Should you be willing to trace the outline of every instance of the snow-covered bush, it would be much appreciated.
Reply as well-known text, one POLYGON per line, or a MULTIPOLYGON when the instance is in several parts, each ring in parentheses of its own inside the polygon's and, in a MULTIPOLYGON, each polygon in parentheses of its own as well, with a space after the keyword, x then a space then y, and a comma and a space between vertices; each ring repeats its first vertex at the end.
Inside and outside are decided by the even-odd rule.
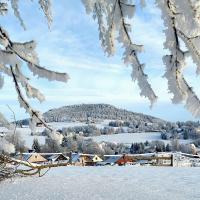
POLYGON ((11 143, 4 138, 0 138, 0 154, 3 153, 9 154, 14 153, 15 153, 15 148, 14 144, 11 143))
POLYGON ((16 153, 17 152, 24 152, 28 149, 25 146, 25 142, 22 137, 21 134, 23 134, 19 131, 17 131, 15 132, 12 131, 8 133, 5 138, 8 142, 14 145, 16 153))

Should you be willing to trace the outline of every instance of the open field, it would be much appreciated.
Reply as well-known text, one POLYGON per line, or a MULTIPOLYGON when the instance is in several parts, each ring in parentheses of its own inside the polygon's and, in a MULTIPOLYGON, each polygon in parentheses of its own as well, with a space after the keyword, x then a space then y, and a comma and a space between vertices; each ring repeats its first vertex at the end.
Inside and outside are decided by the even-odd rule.
MULTIPOLYGON (((145 132, 143 133, 124 133, 109 135, 104 135, 91 137, 94 141, 99 142, 106 141, 104 142, 122 143, 128 144, 135 143, 143 142, 148 141, 157 141, 155 140, 163 141, 165 144, 170 143, 170 140, 161 140, 160 133, 158 132, 145 132)), ((186 140, 180 139, 179 142, 182 143, 189 143, 192 141, 190 140, 186 140)))
POLYGON ((160 133, 156 132, 152 132, 150 133, 124 133, 109 135, 104 135, 91 137, 94 141, 99 142, 103 141, 107 142, 122 143, 129 143, 140 142, 144 142, 148 140, 149 141, 161 140, 160 135, 160 133))
POLYGON ((0 190, 0 194, 1 200, 25 200, 29 199, 42 200, 53 200, 57 199, 62 200, 77 200, 81 199, 94 200, 145 200, 145 199, 152 200, 200 200, 200 183, 199 181, 200 177, 199 168, 181 168, 159 167, 138 167, 130 166, 120 167, 116 166, 112 167, 106 166, 108 167, 66 167, 53 169, 47 174, 41 178, 35 177, 16 179, 1 183, 0 190))

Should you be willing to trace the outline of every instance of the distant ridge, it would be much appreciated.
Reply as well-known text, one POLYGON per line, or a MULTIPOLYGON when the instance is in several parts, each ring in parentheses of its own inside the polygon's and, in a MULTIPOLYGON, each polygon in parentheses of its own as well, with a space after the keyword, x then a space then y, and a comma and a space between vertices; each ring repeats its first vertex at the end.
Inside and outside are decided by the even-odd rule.
POLYGON ((122 109, 117 108, 114 106, 107 104, 80 104, 78 105, 74 105, 59 107, 61 108, 52 109, 44 113, 43 115, 46 122, 55 122, 76 121, 84 121, 88 119, 89 118, 93 120, 97 120, 106 119, 114 120, 133 121, 150 123, 154 123, 165 122, 164 120, 154 117, 151 116, 133 112, 122 109))

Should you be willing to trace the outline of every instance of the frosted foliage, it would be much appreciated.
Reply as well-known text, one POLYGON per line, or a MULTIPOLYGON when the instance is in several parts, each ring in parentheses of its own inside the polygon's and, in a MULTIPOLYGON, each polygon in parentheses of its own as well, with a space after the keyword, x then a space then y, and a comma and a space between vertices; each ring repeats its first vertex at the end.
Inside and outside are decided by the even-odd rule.
POLYGON ((63 73, 61 73, 49 70, 43 67, 41 67, 32 63, 29 63, 28 65, 29 69, 33 72, 33 75, 37 75, 39 77, 46 78, 50 81, 54 81, 54 80, 62 82, 67 82, 69 78, 69 76, 67 74, 63 73))
POLYGON ((17 66, 15 65, 20 66, 21 66, 22 62, 21 61, 15 54, 10 51, 0 50, 0 64, 4 66, 8 65, 17 66))
POLYGON ((14 153, 15 153, 15 148, 13 144, 9 143, 6 139, 2 138, 0 138, 0 151, 1 153, 4 152, 9 154, 14 153))
POLYGON ((51 0, 39 0, 39 3, 48 21, 49 26, 50 26, 52 22, 52 18, 51 5, 51 0))
POLYGON ((31 42, 21 43, 14 43, 12 47, 14 51, 18 52, 18 53, 21 57, 25 58, 30 62, 35 64, 39 64, 39 60, 37 56, 37 54, 35 50, 36 46, 36 43, 33 41, 29 41, 31 42))
MULTIPOLYGON (((53 19, 52 18, 51 4, 51 0, 38 0, 38 4, 39 4, 44 14, 47 19, 49 27, 50 27, 53 19)), ((10 0, 12 9, 13 9, 15 15, 18 19, 21 25, 25 30, 26 28, 24 22, 20 14, 19 9, 19 0, 10 0)), ((7 11, 7 4, 5 3, 0 3, 0 14, 5 14, 5 11, 7 11)))
POLYGON ((2 4, 0 1, 0 15, 5 15, 6 14, 8 10, 7 5, 8 7, 8 4, 4 2, 2 4))
POLYGON ((62 144, 63 139, 63 135, 57 132, 54 131, 50 133, 49 136, 52 140, 56 141, 58 144, 62 144))
POLYGON ((166 55, 163 59, 164 63, 166 66, 166 71, 164 76, 168 79, 168 87, 169 91, 173 94, 172 103, 180 103, 184 102, 186 107, 194 116, 199 117, 200 115, 200 103, 199 99, 195 93, 192 88, 186 81, 183 75, 184 68, 187 67, 186 58, 189 54, 197 65, 197 75, 200 71, 200 23, 199 19, 200 9, 200 1, 195 1, 171 0, 167 1, 161 0, 157 0, 157 4, 160 9, 161 7, 163 21, 166 28, 165 33, 166 37, 165 48, 170 51, 170 55, 166 55), (183 41, 186 47, 187 47, 187 51, 182 50, 179 42, 183 41))
MULTIPOLYGON (((170 54, 163 57, 163 61, 166 67, 166 71, 164 76, 168 81, 168 90, 173 94, 172 103, 185 103, 185 107, 196 117, 200 117, 200 103, 199 99, 191 87, 186 81, 183 74, 185 66, 187 68, 186 57, 191 56, 197 67, 197 75, 200 75, 200 1, 192 0, 156 0, 155 2, 162 13, 162 18, 164 22, 165 29, 166 41, 163 47, 169 50, 170 54), (183 42, 188 50, 182 50, 180 43, 183 42)), ((134 43, 130 34, 132 26, 132 24, 128 23, 134 16, 134 11, 139 6, 144 7, 148 1, 142 0, 138 1, 124 0, 111 0, 107 1, 99 0, 94 1, 90 0, 82 0, 88 14, 92 14, 95 21, 97 21, 99 29, 99 36, 103 49, 108 56, 114 55, 116 50, 116 41, 122 44, 122 48, 124 49, 123 58, 124 63, 132 66, 132 79, 138 82, 138 84, 141 90, 140 95, 148 98, 152 104, 156 101, 157 97, 148 81, 148 77, 144 72, 144 64, 139 61, 138 54, 143 50, 142 46, 134 43)))
POLYGON ((138 58, 138 53, 142 51, 142 45, 138 45, 133 42, 130 35, 131 29, 131 24, 128 23, 128 20, 132 19, 134 15, 136 5, 133 4, 133 1, 129 0, 107 0, 109 1, 99 0, 94 1, 88 0, 82 0, 88 14, 92 14, 95 21, 97 21, 99 29, 99 37, 102 46, 106 54, 110 56, 114 55, 116 51, 116 42, 121 43, 124 50, 123 58, 124 64, 131 65, 133 70, 132 75, 133 80, 137 81, 141 91, 140 95, 147 97, 150 101, 152 106, 155 101, 156 101, 157 97, 152 89, 150 84, 149 84, 147 75, 144 72, 144 65, 140 63, 140 61, 138 58))
MULTIPOLYGON (((168 90, 173 94, 172 103, 184 103, 186 108, 196 117, 200 117, 200 103, 199 99, 191 87, 186 81, 183 74, 185 66, 187 68, 186 57, 190 55, 197 67, 197 76, 200 72, 200 1, 194 0, 156 0, 155 2, 162 13, 162 18, 164 22, 166 39, 163 47, 169 50, 169 55, 163 56, 163 61, 166 66, 165 77, 168 81, 168 90), (180 49, 183 41, 187 50, 180 49)), ((140 95, 150 99, 151 106, 158 99, 148 80, 148 77, 144 70, 144 65, 137 55, 143 51, 143 45, 135 43, 132 38, 132 23, 130 23, 134 16, 135 11, 138 7, 149 3, 149 1, 140 0, 136 1, 130 0, 81 0, 86 10, 87 14, 90 14, 97 23, 99 32, 99 39, 106 55, 111 56, 116 55, 117 45, 118 42, 123 50, 122 60, 125 64, 132 67, 132 72, 131 76, 133 80, 137 82, 141 90, 140 95)), ((20 105, 29 113, 34 124, 37 122, 43 123, 45 127, 52 131, 54 130, 45 123, 38 111, 33 109, 26 98, 37 98, 41 103, 45 99, 42 93, 36 88, 31 85, 29 78, 24 75, 24 66, 26 65, 31 72, 39 78, 45 78, 51 81, 55 80, 65 82, 70 78, 66 73, 60 73, 53 70, 52 71, 40 65, 38 56, 36 52, 36 43, 33 41, 28 41, 23 43, 12 41, 6 30, 0 26, 0 73, 4 76, 6 75, 12 77, 20 105)), ((19 11, 19 0, 4 1, 0 0, 0 15, 5 15, 10 8, 14 10, 14 14, 19 20, 21 25, 25 27, 19 11)), ((38 0, 37 2, 48 21, 49 27, 52 22, 51 0, 38 0)))
MULTIPOLYGON (((41 115, 40 112, 32 108, 30 104, 27 100, 27 98, 36 98, 41 102, 45 100, 44 96, 37 88, 33 87, 30 83, 30 79, 24 75, 25 71, 24 68, 25 64, 31 72, 39 78, 45 78, 51 81, 57 81, 66 82, 69 78, 68 74, 64 73, 60 73, 52 70, 50 70, 45 67, 40 66, 38 56, 36 50, 36 41, 30 41, 22 43, 12 41, 9 35, 5 29, 0 26, 0 70, 1 74, 0 79, 0 89, 3 85, 3 75, 6 75, 12 77, 20 105, 30 116, 32 120, 31 127, 34 132, 34 125, 38 122, 42 123, 47 128, 51 131, 54 130, 46 124, 41 115)), ((5 14, 9 8, 11 7, 14 11, 15 16, 18 18, 22 27, 25 28, 25 26, 20 14, 19 9, 19 0, 12 0, 7 2, 12 6, 9 7, 9 5, 0 1, 0 14, 5 14)), ((51 0, 40 0, 38 2, 48 20, 48 24, 50 25, 52 21, 51 4, 51 0)))
POLYGON ((17 17, 20 22, 21 26, 25 29, 26 29, 25 25, 22 18, 21 18, 18 6, 18 1, 20 0, 11 0, 11 5, 14 11, 15 16, 17 17))
POLYGON ((12 127, 5 117, 4 117, 2 113, 0 113, 0 122, 1 126, 5 127, 9 129, 12 128, 12 127))

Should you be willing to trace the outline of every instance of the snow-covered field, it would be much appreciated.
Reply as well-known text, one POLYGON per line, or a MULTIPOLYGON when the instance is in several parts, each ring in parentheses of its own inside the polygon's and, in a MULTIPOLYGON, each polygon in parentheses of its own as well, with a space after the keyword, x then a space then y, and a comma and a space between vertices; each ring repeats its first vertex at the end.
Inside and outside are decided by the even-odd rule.
POLYGON ((84 126, 88 125, 88 124, 81 122, 50 122, 52 123, 47 123, 56 129, 62 129, 64 127, 69 127, 80 126, 84 126))
POLYGON ((103 141, 107 142, 122 143, 128 143, 140 142, 144 142, 148 140, 149 141, 161 140, 160 135, 161 134, 156 132, 152 132, 150 133, 125 133, 109 135, 104 135, 91 137, 94 141, 99 142, 103 141))
POLYGON ((36 177, 23 178, 4 182, 0 184, 0 200, 26 200, 30 199, 39 200, 200 200, 200 174, 198 168, 181 168, 159 167, 136 167, 130 166, 120 167, 116 166, 110 167, 66 167, 53 169, 43 177, 40 178, 36 177))
MULTIPOLYGON (((109 135, 104 135, 91 137, 94 141, 99 142, 106 141, 104 142, 124 143, 129 144, 137 142, 144 142, 148 140, 149 141, 161 140, 160 136, 160 132, 146 132, 142 133, 125 133, 109 135)), ((45 137, 43 136, 31 136, 31 132, 29 128, 18 128, 18 129, 21 133, 22 138, 25 140, 25 143, 27 147, 31 148, 34 138, 37 138, 40 144, 44 144, 45 142, 45 137)), ((62 129, 63 127, 67 127, 82 126, 87 125, 86 123, 78 122, 55 122, 53 123, 49 123, 51 126, 57 129, 62 129)), ((108 125, 109 120, 105 120, 98 124, 94 124, 99 128, 102 128, 108 125)), ((180 143, 189 143, 192 141, 190 140, 179 140, 180 143)), ((42 127, 38 127, 38 132, 41 132, 45 129, 42 127)), ((165 144, 170 143, 170 140, 162 140, 165 144)))
MULTIPOLYGON (((142 133, 122 133, 118 134, 108 135, 95 136, 91 137, 94 141, 98 142, 102 142, 102 141, 106 142, 121 143, 129 144, 143 142, 143 143, 147 141, 155 141, 157 140, 162 141, 166 144, 170 143, 172 141, 168 140, 161 140, 161 137, 159 132, 146 132, 142 133)), ((192 142, 192 140, 187 140, 179 139, 179 143, 184 144, 192 142)))
MULTIPOLYGON (((78 122, 55 122, 47 123, 50 125, 55 128, 60 129, 62 129, 64 127, 68 127, 83 126, 88 126, 88 124, 84 122, 80 122, 76 121, 78 122)), ((97 127, 98 128, 104 128, 105 126, 109 126, 108 125, 111 120, 102 120, 101 122, 93 124, 94 123, 90 123, 90 125, 93 125, 97 127)))

